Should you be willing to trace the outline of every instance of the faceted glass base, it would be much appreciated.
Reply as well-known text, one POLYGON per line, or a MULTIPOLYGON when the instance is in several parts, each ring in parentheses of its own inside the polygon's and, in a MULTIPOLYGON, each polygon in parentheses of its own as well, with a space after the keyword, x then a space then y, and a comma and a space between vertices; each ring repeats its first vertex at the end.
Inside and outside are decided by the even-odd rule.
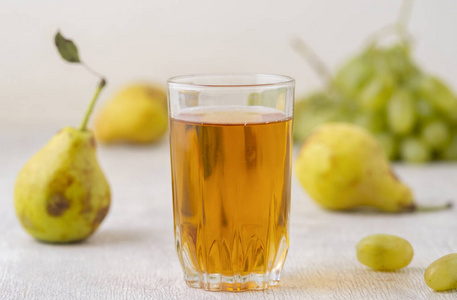
POLYGON ((203 289, 209 291, 224 291, 237 292, 253 290, 263 290, 279 284, 279 279, 280 275, 278 271, 277 273, 263 274, 257 274, 253 273, 243 276, 239 275, 231 276, 226 276, 219 274, 188 274, 184 279, 189 287, 203 289))
POLYGON ((214 242, 207 256, 203 256, 204 251, 197 251, 194 247, 191 239, 186 239, 183 247, 181 247, 179 231, 177 229, 177 245, 178 253, 184 272, 184 279, 189 287, 203 289, 209 291, 235 291, 262 290, 278 285, 280 278, 280 274, 286 258, 288 250, 288 237, 285 235, 276 240, 276 243, 270 243, 269 252, 264 250, 265 248, 257 239, 253 238, 249 244, 246 251, 237 251, 243 247, 236 244, 241 239, 235 239, 235 246, 233 251, 230 252, 226 247, 220 247, 218 241, 214 242), (224 273, 219 271, 224 269, 224 273), (211 269, 210 273, 207 269, 211 269))

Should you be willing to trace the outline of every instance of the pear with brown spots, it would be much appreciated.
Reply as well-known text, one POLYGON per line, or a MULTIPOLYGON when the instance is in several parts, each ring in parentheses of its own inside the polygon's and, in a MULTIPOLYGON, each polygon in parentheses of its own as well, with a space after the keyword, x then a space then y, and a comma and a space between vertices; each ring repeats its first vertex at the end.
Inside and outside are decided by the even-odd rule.
POLYGON ((88 120, 101 91, 106 85, 105 79, 81 61, 76 45, 70 40, 63 37, 58 31, 54 40, 61 57, 69 63, 83 64, 90 72, 101 77, 98 86, 79 129, 68 127, 64 128, 55 135, 46 146, 30 159, 20 172, 15 185, 14 196, 14 205, 19 219, 26 231, 38 240, 55 243, 66 243, 80 241, 91 235, 99 226, 108 212, 111 199, 110 187, 98 163, 93 133, 87 129, 88 120))
POLYGON ((49 143, 26 164, 20 172, 15 185, 15 207, 18 217, 26 231, 39 240, 48 242, 63 243, 79 241, 85 239, 96 230, 108 212, 111 197, 109 185, 97 161, 94 135, 89 131, 66 127, 54 136, 49 143))

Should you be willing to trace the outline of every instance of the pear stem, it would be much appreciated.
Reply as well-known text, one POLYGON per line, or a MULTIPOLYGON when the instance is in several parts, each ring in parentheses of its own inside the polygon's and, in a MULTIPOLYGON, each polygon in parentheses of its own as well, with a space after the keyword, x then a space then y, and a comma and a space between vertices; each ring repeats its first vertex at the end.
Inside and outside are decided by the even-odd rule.
POLYGON ((437 205, 432 205, 428 206, 416 205, 413 207, 413 211, 422 212, 431 212, 445 210, 452 208, 453 204, 452 202, 446 202, 448 203, 437 205))
POLYGON ((106 80, 103 78, 102 78, 99 83, 95 93, 93 97, 89 106, 88 110, 87 110, 82 123, 81 124, 80 129, 81 131, 85 131, 86 130, 88 121, 91 114, 93 110, 93 108, 99 96, 101 91, 104 87, 106 84, 106 80))
POLYGON ((102 75, 101 74, 97 72, 93 69, 87 64, 83 61, 80 62, 83 67, 90 73, 99 78, 104 79, 102 75))

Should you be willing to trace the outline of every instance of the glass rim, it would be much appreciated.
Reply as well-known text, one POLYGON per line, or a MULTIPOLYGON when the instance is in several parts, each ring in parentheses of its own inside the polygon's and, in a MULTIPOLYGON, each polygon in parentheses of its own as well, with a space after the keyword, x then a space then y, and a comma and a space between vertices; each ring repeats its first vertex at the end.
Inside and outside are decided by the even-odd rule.
POLYGON ((249 88, 258 87, 281 86, 288 85, 292 85, 295 83, 295 79, 289 76, 276 74, 264 73, 202 73, 198 74, 193 74, 173 76, 167 80, 167 85, 174 85, 186 87, 213 88, 241 88, 245 87, 249 88), (232 84, 217 84, 199 83, 187 82, 185 81, 191 79, 206 78, 204 77, 223 78, 249 77, 256 78, 267 78, 267 77, 271 79, 276 78, 273 82, 248 83, 232 84))

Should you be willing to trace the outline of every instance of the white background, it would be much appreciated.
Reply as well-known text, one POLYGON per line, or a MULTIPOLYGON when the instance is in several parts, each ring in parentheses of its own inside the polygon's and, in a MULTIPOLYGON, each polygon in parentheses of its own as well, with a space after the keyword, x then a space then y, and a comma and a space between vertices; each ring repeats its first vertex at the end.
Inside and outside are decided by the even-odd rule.
MULTIPOLYGON (((394 21, 398 14, 401 1, 355 0, 335 1, 300 0, 262 1, 239 0, 221 1, 209 0, 115 1, 0 0, 0 125, 34 122, 53 123, 57 128, 66 125, 77 125, 92 95, 97 80, 80 67, 64 63, 57 54, 53 42, 53 36, 59 27, 64 35, 75 40, 79 46, 82 59, 108 77, 109 84, 100 101, 104 102, 122 85, 137 80, 150 80, 164 84, 167 77, 188 73, 213 72, 261 72, 285 74, 297 78, 297 97, 319 86, 319 81, 311 69, 290 47, 290 40, 297 35, 306 40, 333 71, 347 57, 358 50, 369 33, 394 21)), ((457 88, 457 37, 455 33, 457 9, 457 1, 416 1, 409 27, 417 42, 414 55, 427 69, 445 78, 452 87, 457 88)))

